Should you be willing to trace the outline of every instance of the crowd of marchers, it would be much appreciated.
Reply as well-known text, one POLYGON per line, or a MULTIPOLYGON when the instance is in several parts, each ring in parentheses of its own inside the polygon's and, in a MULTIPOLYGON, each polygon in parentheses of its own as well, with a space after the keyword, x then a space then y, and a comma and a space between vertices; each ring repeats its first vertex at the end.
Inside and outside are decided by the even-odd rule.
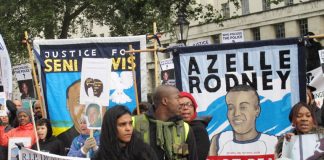
POLYGON ((33 149, 58 155, 76 157, 87 157, 97 160, 178 160, 186 159, 189 160, 203 160, 210 156, 215 156, 220 155, 222 151, 226 150, 226 146, 221 150, 219 148, 225 134, 231 134, 233 138, 230 142, 246 142, 250 141, 258 136, 265 137, 265 139, 270 139, 269 143, 276 143, 273 151, 278 159, 281 155, 283 138, 289 140, 292 136, 297 135, 311 133, 324 133, 324 131, 321 127, 324 121, 322 114, 322 110, 315 105, 314 98, 312 94, 312 87, 307 87, 307 103, 299 102, 292 107, 289 117, 294 129, 274 140, 258 132, 255 125, 256 118, 260 113, 260 102, 259 95, 253 87, 246 85, 241 85, 235 86, 229 90, 225 97, 227 108, 227 119, 234 130, 214 135, 210 142, 206 128, 212 117, 199 117, 197 114, 198 105, 195 99, 190 93, 184 92, 180 92, 177 88, 167 85, 161 85, 155 89, 152 99, 153 103, 141 102, 139 105, 139 114, 136 109, 132 113, 127 106, 119 105, 111 107, 105 112, 102 121, 101 130, 95 130, 92 136, 90 136, 90 131, 87 127, 85 116, 81 114, 78 118, 73 119, 75 124, 71 129, 67 131, 69 134, 54 136, 50 120, 43 118, 40 103, 38 100, 32 105, 33 114, 29 110, 23 108, 20 100, 7 100, 6 105, 8 109, 7 115, 0 115, 1 124, 0 129, 0 159, 7 159, 8 147, 8 142, 11 137, 30 137, 32 146, 26 146, 33 149), (248 123, 243 123, 239 118, 243 117, 251 121, 248 123), (32 122, 33 118, 35 121, 35 127, 32 122), (38 140, 39 148, 35 145, 38 140), (36 126, 36 133, 33 131, 36 126), (69 137, 71 141, 67 140, 69 137))

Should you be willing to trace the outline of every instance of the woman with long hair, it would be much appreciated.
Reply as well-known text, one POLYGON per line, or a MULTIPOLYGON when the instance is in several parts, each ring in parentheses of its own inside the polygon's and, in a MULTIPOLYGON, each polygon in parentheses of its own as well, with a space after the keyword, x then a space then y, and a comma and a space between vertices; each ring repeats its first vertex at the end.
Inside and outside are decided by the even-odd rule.
POLYGON ((99 150, 94 158, 97 160, 153 160, 157 159, 156 155, 152 148, 147 144, 142 141, 139 137, 133 130, 131 113, 126 106, 117 105, 109 109, 105 114, 103 118, 103 122, 101 130, 100 145, 99 150))

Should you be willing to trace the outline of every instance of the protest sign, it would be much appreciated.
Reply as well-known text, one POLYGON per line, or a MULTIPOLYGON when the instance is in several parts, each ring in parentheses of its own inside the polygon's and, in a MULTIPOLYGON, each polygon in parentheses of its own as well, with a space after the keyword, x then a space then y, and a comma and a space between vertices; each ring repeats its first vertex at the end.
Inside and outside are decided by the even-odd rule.
POLYGON ((86 116, 87 128, 92 129, 101 129, 102 123, 102 108, 99 104, 95 103, 90 103, 86 105, 85 114, 86 116))
POLYGON ((61 156, 44 152, 32 150, 24 147, 22 147, 19 153, 19 160, 90 160, 90 158, 85 158, 73 157, 61 156))
POLYGON ((138 89, 139 97, 146 101, 147 88, 146 79, 146 53, 137 54, 133 57, 125 53, 130 44, 135 49, 146 49, 146 41, 145 36, 133 36, 131 37, 114 37, 94 38, 47 40, 35 40, 33 45, 40 68, 42 87, 44 94, 45 101, 53 129, 53 134, 64 142, 66 147, 70 147, 73 137, 77 136, 80 132, 80 127, 79 123, 80 117, 85 108, 85 104, 80 104, 81 75, 82 67, 82 62, 84 58, 110 58, 112 61, 110 80, 117 80, 113 82, 116 88, 110 88, 110 91, 105 90, 100 94, 110 92, 110 95, 100 95, 105 97, 110 96, 106 101, 104 106, 112 107, 118 104, 127 106, 131 111, 136 107, 135 90, 132 76, 132 66, 134 66, 138 89), (123 92, 129 98, 127 101, 121 100, 112 94, 117 93, 123 92))
POLYGON ((298 135, 292 136, 291 140, 289 141, 288 142, 285 138, 283 145, 282 150, 282 157, 287 158, 294 160, 317 160, 322 156, 324 155, 324 135, 322 134, 307 134, 303 135, 298 135))
POLYGON ((175 77, 173 60, 171 59, 164 59, 166 60, 161 60, 160 62, 161 70, 162 68, 161 75, 161 84, 166 85, 170 85, 175 86, 175 77))
POLYGON ((31 138, 29 137, 16 137, 12 138, 9 138, 8 147, 8 159, 11 160, 18 160, 19 154, 19 149, 17 145, 15 144, 23 144, 23 146, 27 147, 31 147, 31 138))
MULTIPOLYGON (((88 102, 96 102, 100 104, 102 106, 109 106, 109 97, 111 81, 110 82, 111 76, 111 67, 112 63, 111 59, 103 58, 102 59, 98 58, 84 58, 82 62, 81 82, 80 103, 80 104, 84 104, 88 102)), ((117 84, 112 84, 115 85, 117 84)))
POLYGON ((32 79, 31 68, 29 63, 25 63, 27 64, 22 64, 14 66, 13 67, 13 72, 17 80, 18 81, 32 79))
POLYGON ((316 106, 320 108, 321 108, 323 104, 324 94, 324 78, 322 70, 322 67, 319 67, 315 69, 308 72, 307 72, 306 76, 307 74, 308 85, 312 86, 312 87, 316 88, 316 90, 312 92, 314 96, 316 106))
MULTIPOLYGON (((284 39, 269 41, 249 42, 237 44, 227 44, 196 47, 187 47, 177 48, 174 57, 177 87, 181 90, 191 93, 197 102, 199 107, 197 108, 198 116, 211 116, 213 117, 207 128, 210 138, 215 135, 215 145, 218 156, 242 156, 269 155, 274 154, 274 147, 277 141, 275 136, 280 135, 291 129, 290 123, 288 117, 292 105, 305 98, 306 89, 303 56, 297 39, 284 39), (236 140, 233 133, 239 132, 234 130, 230 122, 225 98, 227 91, 232 87, 239 84, 246 84, 251 86, 256 89, 259 95, 260 103, 260 110, 256 116, 247 124, 247 128, 254 126, 258 132, 257 136, 253 139, 247 142, 242 143, 236 140)), ((248 122, 243 121, 242 125, 248 122)))
POLYGON ((324 76, 324 49, 322 50, 317 51, 319 52, 319 56, 321 64, 323 76, 324 76))
POLYGON ((230 32, 223 32, 222 35, 222 43, 229 43, 244 42, 244 32, 242 31, 234 31, 230 32))

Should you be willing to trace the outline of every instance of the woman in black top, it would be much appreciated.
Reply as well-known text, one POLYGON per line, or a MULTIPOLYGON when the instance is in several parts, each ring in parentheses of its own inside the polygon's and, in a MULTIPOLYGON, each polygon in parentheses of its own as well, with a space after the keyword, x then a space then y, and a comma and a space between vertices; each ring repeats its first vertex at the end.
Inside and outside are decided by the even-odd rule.
POLYGON ((142 141, 137 134, 133 131, 132 120, 131 114, 127 107, 118 105, 111 108, 105 113, 101 130, 100 144, 99 149, 94 159, 99 160, 157 160, 157 156, 151 147, 147 144, 142 141))

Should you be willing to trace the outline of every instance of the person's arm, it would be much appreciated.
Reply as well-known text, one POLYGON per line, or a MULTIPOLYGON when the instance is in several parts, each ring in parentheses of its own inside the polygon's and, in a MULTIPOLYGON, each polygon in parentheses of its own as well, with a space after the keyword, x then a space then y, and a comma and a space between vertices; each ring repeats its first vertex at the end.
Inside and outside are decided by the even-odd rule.
POLYGON ((77 142, 78 137, 76 137, 73 141, 71 145, 70 149, 67 155, 67 156, 76 157, 86 157, 86 154, 83 154, 81 150, 82 148, 82 146, 78 145, 77 142))
POLYGON ((209 150, 209 155, 207 156, 217 156, 217 152, 218 148, 217 147, 217 143, 218 135, 216 135, 218 134, 214 135, 211 141, 210 147, 209 150))
POLYGON ((8 146, 9 137, 11 136, 13 130, 8 131, 10 132, 5 133, 5 128, 4 126, 0 126, 0 145, 6 147, 8 146))
POLYGON ((188 144, 189 154, 188 156, 188 160, 198 160, 197 150, 195 136, 191 127, 190 127, 187 140, 186 143, 188 144))

